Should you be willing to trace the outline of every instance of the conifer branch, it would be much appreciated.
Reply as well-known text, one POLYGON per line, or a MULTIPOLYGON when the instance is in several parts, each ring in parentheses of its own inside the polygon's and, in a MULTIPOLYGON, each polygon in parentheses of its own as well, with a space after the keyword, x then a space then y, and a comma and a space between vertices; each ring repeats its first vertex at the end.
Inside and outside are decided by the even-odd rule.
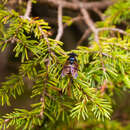
POLYGON ((104 42, 104 44, 108 45, 106 44, 117 46, 125 50, 129 51, 130 49, 127 47, 123 46, 118 43, 113 43, 107 42, 109 43, 104 42))
MULTIPOLYGON (((32 0, 28 0, 27 5, 26 11, 24 16, 21 16, 21 18, 24 18, 30 20, 28 21, 32 20, 29 18, 31 12, 32 6, 32 0)), ((48 50, 50 53, 50 48, 49 41, 46 34, 45 33, 40 26, 39 24, 38 27, 40 31, 46 42, 48 46, 48 50)), ((34 20, 34 22, 35 22, 35 21, 34 20)), ((36 22, 36 24, 37 24, 37 23, 36 22)))
POLYGON ((45 63, 46 65, 46 74, 45 79, 43 83, 43 90, 40 100, 42 104, 41 107, 41 109, 40 116, 42 120, 43 116, 45 105, 45 95, 47 92, 46 93, 48 79, 48 75, 49 71, 48 73, 48 67, 50 63, 50 62, 48 58, 45 62, 47 63, 45 63))
POLYGON ((47 93, 44 94, 52 100, 55 101, 57 101, 55 97, 52 96, 47 93))
POLYGON ((46 42, 48 47, 48 51, 50 52, 50 46, 49 41, 46 34, 45 33, 39 25, 38 27, 39 29, 46 42))

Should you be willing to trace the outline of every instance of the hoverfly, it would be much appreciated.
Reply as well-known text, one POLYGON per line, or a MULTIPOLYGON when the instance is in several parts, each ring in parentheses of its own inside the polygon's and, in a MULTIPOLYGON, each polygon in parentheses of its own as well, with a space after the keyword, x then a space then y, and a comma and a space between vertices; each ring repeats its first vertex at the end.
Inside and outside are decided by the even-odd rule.
POLYGON ((63 67, 62 73, 61 76, 63 77, 67 75, 71 75, 74 79, 77 78, 78 72, 78 65, 76 57, 77 55, 75 53, 71 53, 67 55, 69 55, 69 57, 63 67))

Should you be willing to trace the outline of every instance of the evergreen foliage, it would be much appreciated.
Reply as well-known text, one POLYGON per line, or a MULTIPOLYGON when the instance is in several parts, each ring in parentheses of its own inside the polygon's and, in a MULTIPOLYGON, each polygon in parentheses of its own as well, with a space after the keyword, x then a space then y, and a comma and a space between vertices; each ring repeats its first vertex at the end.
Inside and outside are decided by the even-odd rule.
MULTIPOLYGON (((13 74, 7 78, 7 80, 1 84, 0 91, 0 103, 2 106, 6 105, 10 106, 11 104, 10 100, 12 96, 15 100, 18 95, 24 94, 25 78, 27 78, 33 82, 31 98, 38 98, 37 103, 32 104, 30 110, 17 108, 11 113, 1 116, 0 121, 0 129, 6 129, 11 126, 15 126, 16 129, 30 130, 38 126, 43 126, 43 128, 49 128, 51 123, 62 122, 70 122, 71 120, 82 119, 101 120, 103 121, 111 118, 112 108, 112 97, 114 92, 118 89, 122 91, 130 89, 130 69, 129 71, 130 55, 130 29, 128 24, 124 34, 110 30, 104 30, 99 32, 99 41, 101 45, 101 49, 97 43, 94 40, 92 35, 89 42, 90 47, 79 46, 78 49, 67 52, 62 49, 63 43, 47 37, 47 34, 50 27, 44 20, 40 19, 36 20, 32 18, 28 18, 21 16, 13 10, 9 11, 5 7, 1 5, 0 12, 0 48, 3 52, 10 44, 14 45, 13 51, 16 58, 19 57, 21 61, 18 72, 18 74, 13 74), (61 72, 64 64, 70 52, 76 53, 79 56, 77 57, 79 66, 78 76, 75 80, 68 76, 61 78, 61 72), (102 91, 102 87, 107 87, 108 92, 102 91), (68 96, 69 91, 70 91, 70 95, 68 96)), ((122 4, 122 0, 106 10, 106 15, 107 17, 105 21, 96 23, 98 28, 105 27, 115 28, 117 23, 118 24, 129 19, 130 13, 130 1, 128 0, 122 4)))

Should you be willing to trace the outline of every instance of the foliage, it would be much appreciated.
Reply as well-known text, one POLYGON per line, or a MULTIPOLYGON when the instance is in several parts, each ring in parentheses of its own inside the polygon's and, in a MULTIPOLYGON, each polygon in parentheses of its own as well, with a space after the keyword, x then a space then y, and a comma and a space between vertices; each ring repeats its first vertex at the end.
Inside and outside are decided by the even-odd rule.
MULTIPOLYGON (((99 38, 101 46, 101 50, 97 43, 93 39, 89 42, 91 46, 89 47, 85 47, 79 46, 76 50, 65 52, 61 47, 63 43, 47 37, 47 33, 50 28, 46 22, 41 19, 35 20, 32 18, 25 18, 24 16, 20 16, 15 10, 8 11, 5 7, 1 6, 0 13, 0 48, 3 52, 10 44, 14 46, 12 51, 15 53, 15 57, 19 57, 21 59, 21 63, 19 67, 18 74, 13 74, 8 77, 6 81, 2 83, 0 90, 0 103, 2 106, 6 104, 11 106, 10 98, 12 97, 16 99, 17 95, 22 95, 24 92, 25 78, 33 82, 32 90, 32 94, 31 98, 40 97, 37 103, 32 104, 31 110, 21 109, 16 109, 11 113, 5 115, 0 118, 0 127, 5 129, 11 126, 15 126, 17 130, 18 129, 31 129, 41 125, 48 128, 50 123, 52 122, 52 124, 61 121, 69 123, 73 119, 83 120, 90 119, 95 120, 95 119, 104 121, 111 118, 112 106, 112 97, 115 89, 126 90, 129 88, 130 81, 129 76, 130 75, 129 66, 130 61, 129 60, 130 29, 126 28, 127 35, 123 35, 118 32, 112 32, 109 30, 99 32, 99 38), (68 56, 66 55, 71 52, 75 52, 78 56, 78 61, 79 67, 78 76, 75 80, 68 76, 62 78, 61 73, 63 66, 68 56), (69 86, 70 88, 70 95, 68 96, 69 86), (105 88, 108 89, 108 92, 105 91, 105 88)), ((129 20, 129 15, 128 11, 129 7, 129 0, 125 3, 121 4, 122 2, 117 3, 108 9, 106 13, 109 17, 105 21, 97 23, 97 27, 106 27, 111 20, 109 27, 116 27, 116 24, 122 22, 128 18, 129 20), (120 11, 121 8, 116 8, 122 5, 124 11, 120 11), (119 16, 115 17, 114 16, 118 11, 120 12, 119 16), (125 10, 127 12, 124 14, 125 10)))

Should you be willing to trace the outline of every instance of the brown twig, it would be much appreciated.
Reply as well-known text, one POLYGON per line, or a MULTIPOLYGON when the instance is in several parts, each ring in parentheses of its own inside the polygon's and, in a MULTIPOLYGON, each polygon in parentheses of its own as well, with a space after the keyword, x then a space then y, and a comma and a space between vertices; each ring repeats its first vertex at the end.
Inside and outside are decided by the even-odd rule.
POLYGON ((40 26, 38 26, 39 29, 42 35, 48 44, 49 44, 49 41, 46 34, 44 32, 40 26))
POLYGON ((88 36, 91 32, 90 28, 86 29, 86 30, 80 39, 77 43, 77 46, 79 46, 88 36))
POLYGON ((56 40, 60 40, 62 36, 63 32, 63 28, 62 19, 62 4, 58 6, 58 34, 57 32, 56 40))
POLYGON ((7 123, 12 119, 5 119, 4 122, 7 123))
POLYGON ((92 2, 79 2, 79 4, 72 2, 61 0, 39 0, 38 2, 42 3, 46 3, 50 5, 56 6, 56 7, 62 4, 63 8, 67 8, 73 10, 79 10, 81 8, 89 9, 92 10, 94 6, 95 7, 99 9, 103 9, 109 6, 110 5, 114 4, 113 3, 112 1, 106 1, 92 2))
POLYGON ((47 84, 48 78, 48 66, 50 62, 48 59, 46 62, 46 68, 47 72, 46 70, 46 74, 45 78, 44 76, 45 80, 43 80, 43 87, 44 85, 43 90, 40 100, 42 104, 41 107, 41 111, 39 115, 41 118, 42 120, 43 116, 43 115, 45 107, 45 97, 47 84))
POLYGON ((50 44, 47 36, 40 26, 38 26, 39 29, 47 44, 48 48, 48 52, 51 53, 50 44))
POLYGON ((24 15, 25 18, 29 18, 31 12, 32 4, 32 0, 28 0, 27 5, 26 11, 24 15))
POLYGON ((63 102, 57 100, 54 96, 50 95, 47 93, 45 93, 46 96, 52 100, 56 102, 60 103, 61 106, 65 108, 66 107, 68 107, 71 108, 67 105, 63 104, 63 102))
MULTIPOLYGON (((70 20, 70 23, 72 23, 82 20, 84 18, 82 16, 78 16, 73 18, 70 20)), ((68 25, 68 23, 65 23, 64 26, 65 29, 68 25)))
POLYGON ((42 95, 40 99, 41 103, 42 103, 41 107, 41 111, 39 115, 41 118, 42 120, 44 111, 45 105, 45 90, 44 90, 42 95))
POLYGON ((58 88, 54 86, 52 86, 48 88, 61 92, 63 90, 60 88, 58 88))
POLYGON ((57 101, 56 98, 52 96, 47 93, 45 93, 45 95, 54 101, 57 101))
POLYGON ((100 91, 102 95, 103 95, 107 87, 107 81, 105 79, 103 83, 101 86, 100 91))
POLYGON ((94 7, 93 10, 98 14, 102 21, 105 19, 105 18, 102 13, 99 9, 94 7))
POLYGON ((91 19, 88 12, 85 8, 81 8, 80 10, 84 18, 84 22, 88 25, 93 32, 96 32, 97 31, 94 25, 94 23, 91 19))
POLYGON ((113 28, 109 27, 111 28, 107 27, 103 27, 105 28, 98 28, 97 30, 98 32, 103 31, 113 31, 118 32, 122 34, 127 35, 127 34, 130 35, 130 34, 127 33, 121 29, 117 28, 113 28))

